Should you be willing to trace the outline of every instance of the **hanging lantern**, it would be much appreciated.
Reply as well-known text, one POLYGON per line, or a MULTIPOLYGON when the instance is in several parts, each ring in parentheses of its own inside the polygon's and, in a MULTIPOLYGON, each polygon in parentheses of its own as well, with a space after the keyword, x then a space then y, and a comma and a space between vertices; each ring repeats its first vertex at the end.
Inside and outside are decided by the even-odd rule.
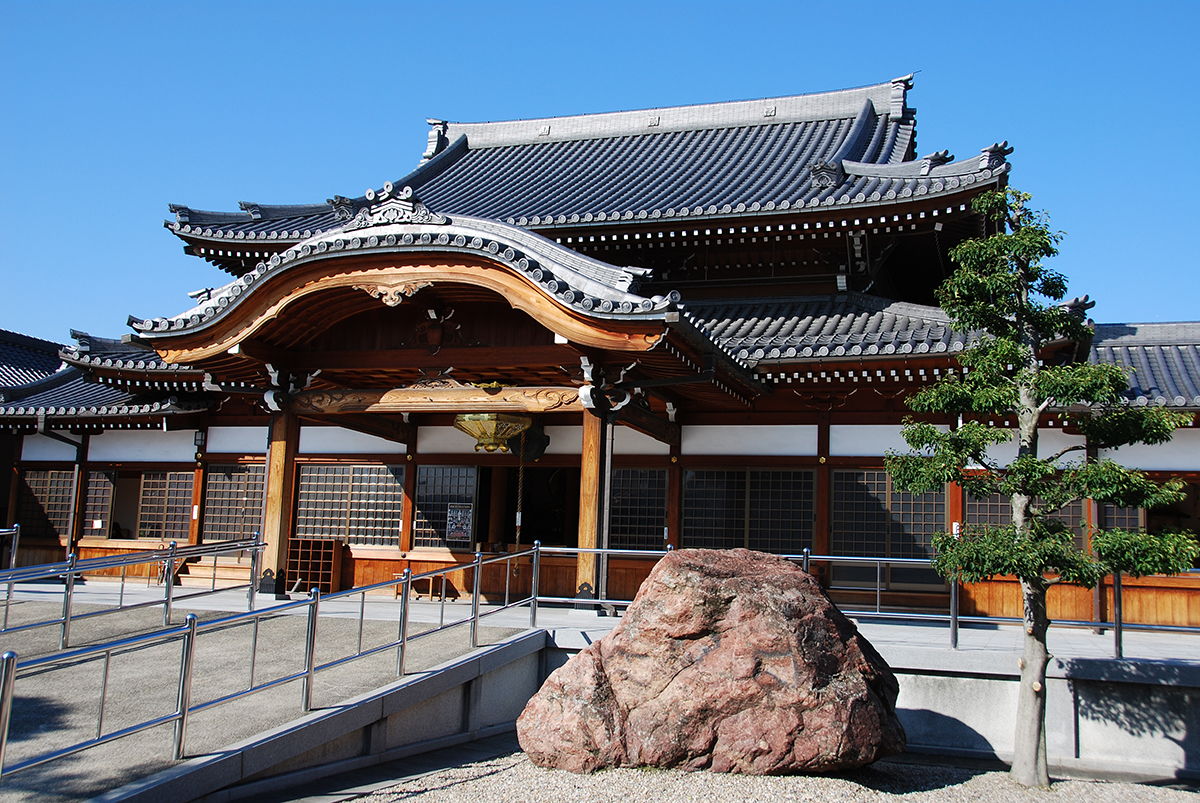
POLYGON ((530 427, 532 420, 526 416, 498 413, 483 413, 479 414, 457 414, 454 427, 475 438, 476 442, 475 451, 484 450, 490 453, 497 451, 508 451, 507 441, 530 427))

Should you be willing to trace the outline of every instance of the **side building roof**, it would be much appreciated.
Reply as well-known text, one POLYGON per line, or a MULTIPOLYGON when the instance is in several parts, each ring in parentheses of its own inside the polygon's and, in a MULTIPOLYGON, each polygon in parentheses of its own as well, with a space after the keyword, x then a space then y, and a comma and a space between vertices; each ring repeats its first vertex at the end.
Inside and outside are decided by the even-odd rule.
POLYGON ((1135 404, 1200 409, 1200 322, 1178 322, 1172 323, 1097 324, 1088 361, 1092 363, 1117 364, 1127 369, 1130 385, 1130 400, 1135 404))
MULTIPOLYGON (((918 158, 915 141, 915 111, 906 105, 911 75, 883 84, 818 94, 567 117, 484 123, 453 123, 432 119, 429 145, 420 166, 392 184, 411 187, 437 213, 495 219, 541 231, 567 226, 600 226, 666 218, 717 219, 802 212, 831 207, 869 207, 958 192, 973 185, 998 183, 1009 169, 1007 144, 990 145, 977 155, 956 162, 946 150, 918 158)), ((242 202, 240 212, 208 212, 172 204, 175 220, 164 224, 189 244, 187 248, 239 276, 259 261, 353 218, 370 201, 367 195, 351 198, 335 195, 324 204, 281 206, 242 202)))
POLYGON ((0 330, 0 387, 12 387, 24 385, 51 376, 62 368, 62 361, 59 356, 59 351, 64 347, 60 344, 5 330, 0 330))

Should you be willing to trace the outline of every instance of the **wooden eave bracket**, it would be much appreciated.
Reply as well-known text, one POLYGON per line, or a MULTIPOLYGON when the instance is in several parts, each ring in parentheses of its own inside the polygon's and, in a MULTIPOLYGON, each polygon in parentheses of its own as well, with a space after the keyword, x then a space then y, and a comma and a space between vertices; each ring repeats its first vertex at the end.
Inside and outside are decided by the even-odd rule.
POLYGON ((628 404, 618 412, 616 420, 623 425, 678 449, 681 443, 681 429, 680 425, 660 417, 649 410, 637 404, 628 404))

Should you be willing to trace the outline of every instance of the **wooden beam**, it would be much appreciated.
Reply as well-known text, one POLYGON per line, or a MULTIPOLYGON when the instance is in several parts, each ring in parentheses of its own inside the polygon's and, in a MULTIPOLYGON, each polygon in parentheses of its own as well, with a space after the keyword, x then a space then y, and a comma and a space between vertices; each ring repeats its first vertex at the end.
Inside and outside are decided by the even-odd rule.
POLYGON ((632 403, 627 405, 619 411, 617 419, 619 423, 666 444, 674 446, 679 446, 681 442, 681 429, 679 425, 660 417, 650 410, 632 403))
POLYGON ((428 369, 432 366, 443 366, 461 368, 491 368, 515 366, 564 366, 572 370, 577 369, 581 350, 569 345, 547 345, 549 346, 479 348, 443 347, 434 354, 425 348, 359 351, 289 352, 286 364, 294 370, 308 372, 320 369, 358 370, 367 369, 428 369))
POLYGON ((415 441, 416 426, 402 421, 395 421, 378 414, 364 413, 344 413, 325 416, 301 416, 302 420, 310 423, 331 424, 365 434, 404 444, 411 447, 415 441))
POLYGON ((576 387, 538 386, 482 388, 459 384, 450 380, 433 380, 425 385, 387 390, 306 391, 293 396, 293 407, 299 414, 330 413, 469 412, 516 412, 520 413, 577 412, 583 410, 576 387))

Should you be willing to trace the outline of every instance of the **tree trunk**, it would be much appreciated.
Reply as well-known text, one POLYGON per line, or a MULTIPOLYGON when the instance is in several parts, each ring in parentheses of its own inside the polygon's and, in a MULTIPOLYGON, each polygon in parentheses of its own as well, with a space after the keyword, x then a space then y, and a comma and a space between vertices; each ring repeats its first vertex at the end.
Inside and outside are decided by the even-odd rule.
POLYGON ((1050 656, 1047 649, 1046 640, 1049 623, 1046 607, 1048 583, 1040 580, 1021 580, 1024 603, 1024 646, 1019 687, 1013 761, 1011 771, 1012 779, 1025 787, 1049 787, 1046 751, 1045 722, 1046 696, 1046 670, 1050 656))

